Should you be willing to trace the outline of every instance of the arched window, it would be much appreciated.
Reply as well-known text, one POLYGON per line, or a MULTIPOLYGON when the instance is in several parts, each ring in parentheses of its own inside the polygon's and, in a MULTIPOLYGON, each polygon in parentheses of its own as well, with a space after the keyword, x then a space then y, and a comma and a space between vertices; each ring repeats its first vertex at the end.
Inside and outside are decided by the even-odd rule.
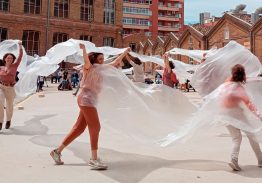
POLYGON ((35 54, 39 54, 40 37, 40 32, 32 30, 24 30, 23 33, 22 42, 25 49, 28 55, 32 55, 33 56, 35 54))
POLYGON ((107 24, 115 24, 115 0, 104 0, 104 23, 107 24))
POLYGON ((54 3, 54 15, 55 17, 64 18, 68 18, 69 12, 69 2, 70 4, 69 0, 55 0, 54 3))
POLYGON ((53 45, 56 45, 58 43, 64 42, 68 40, 69 36, 68 34, 64 33, 57 32, 53 34, 53 45))
POLYGON ((94 16, 94 13, 93 0, 81 0, 81 4, 80 19, 84 21, 92 21, 94 16))
POLYGON ((0 11, 9 11, 9 2, 10 4, 9 0, 0 0, 0 11))
POLYGON ((226 27, 224 29, 224 38, 225 40, 229 40, 230 38, 230 34, 229 29, 230 28, 226 27))
POLYGON ((41 10, 41 0, 24 0, 24 13, 31 14, 40 14, 41 10))

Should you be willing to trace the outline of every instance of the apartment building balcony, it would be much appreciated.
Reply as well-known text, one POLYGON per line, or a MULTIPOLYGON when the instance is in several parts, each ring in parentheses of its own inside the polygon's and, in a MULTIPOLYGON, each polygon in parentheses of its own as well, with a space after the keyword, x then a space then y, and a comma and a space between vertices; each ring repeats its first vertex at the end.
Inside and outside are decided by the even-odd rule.
POLYGON ((159 5, 158 8, 158 10, 173 11, 179 11, 180 9, 176 7, 171 7, 163 6, 159 5))
POLYGON ((168 16, 158 15, 158 20, 165 21, 169 21, 176 22, 180 20, 179 18, 172 16, 168 16))
POLYGON ((174 2, 183 2, 184 4, 184 0, 169 0, 167 1, 174 2))
POLYGON ((174 32, 178 32, 179 30, 179 28, 170 26, 158 26, 158 31, 163 31, 174 32))
POLYGON ((135 14, 127 13, 123 13, 123 17, 128 18, 133 18, 144 19, 148 19, 151 17, 149 15, 135 14))
POLYGON ((123 6, 128 7, 142 8, 149 8, 149 4, 143 4, 129 3, 123 3, 123 6))
POLYGON ((149 30, 149 26, 134 24, 123 24, 123 28, 126 29, 139 29, 142 30, 140 29, 149 30))

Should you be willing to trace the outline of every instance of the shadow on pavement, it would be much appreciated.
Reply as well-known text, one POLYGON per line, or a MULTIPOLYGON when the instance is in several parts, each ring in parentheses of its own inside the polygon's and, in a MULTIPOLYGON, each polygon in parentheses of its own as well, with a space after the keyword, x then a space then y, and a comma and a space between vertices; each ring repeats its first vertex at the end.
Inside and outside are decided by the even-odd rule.
POLYGON ((48 115, 36 115, 31 119, 27 121, 24 122, 24 126, 11 126, 11 128, 10 129, 6 131, 2 131, 1 134, 2 135, 21 135, 25 136, 40 135, 46 135, 48 131, 48 127, 42 124, 41 121, 46 119, 51 118, 57 115, 58 114, 50 114, 48 115))
MULTIPOLYGON (((218 161, 192 159, 194 160, 168 160, 156 157, 136 154, 130 153, 124 153, 109 149, 99 148, 99 153, 104 160, 108 164, 109 168, 107 171, 101 171, 100 173, 113 179, 120 182, 130 183, 139 182, 149 174, 154 171, 161 168, 166 168, 179 169, 199 171, 225 171, 231 173, 236 173, 231 171, 226 162, 218 161)), ((75 156, 81 159, 86 163, 69 164, 65 164, 65 166, 86 166, 90 156, 90 148, 88 143, 74 141, 67 149, 73 152, 75 156)), ((35 144, 42 146, 49 147, 57 147, 62 141, 65 135, 58 135, 55 134, 51 135, 36 136, 31 138, 30 141, 35 144)), ((242 176, 254 178, 262 178, 261 169, 256 166, 243 166, 243 171, 235 174, 242 176)))

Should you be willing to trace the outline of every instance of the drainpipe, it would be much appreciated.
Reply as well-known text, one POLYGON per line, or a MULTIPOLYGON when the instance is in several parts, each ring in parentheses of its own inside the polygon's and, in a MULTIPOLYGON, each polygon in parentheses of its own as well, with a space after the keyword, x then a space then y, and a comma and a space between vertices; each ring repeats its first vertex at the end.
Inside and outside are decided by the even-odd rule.
POLYGON ((50 19, 50 6, 51 0, 48 0, 47 13, 46 21, 46 25, 45 40, 45 52, 47 52, 49 43, 49 37, 48 39, 49 35, 49 31, 50 19))

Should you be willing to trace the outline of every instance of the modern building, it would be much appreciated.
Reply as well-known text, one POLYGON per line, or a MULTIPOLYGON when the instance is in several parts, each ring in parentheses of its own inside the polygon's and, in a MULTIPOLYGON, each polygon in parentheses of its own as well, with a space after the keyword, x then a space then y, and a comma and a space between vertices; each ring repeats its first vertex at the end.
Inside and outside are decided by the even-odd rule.
POLYGON ((44 55, 47 49, 60 42, 66 41, 71 38, 92 41, 98 46, 109 46, 122 47, 122 15, 123 1, 107 0, 0 0, 0 41, 7 39, 19 39, 23 41, 23 44, 28 54, 32 55, 36 54, 40 55, 44 55))
POLYGON ((123 32, 124 36, 132 34, 141 32, 145 32, 148 36, 152 36, 154 39, 158 36, 167 36, 171 32, 175 33, 183 31, 184 25, 184 0, 123 0, 123 32))
POLYGON ((206 20, 210 19, 211 17, 211 16, 210 12, 202 12, 204 13, 200 13, 199 17, 200 15, 200 24, 204 24, 206 20))

